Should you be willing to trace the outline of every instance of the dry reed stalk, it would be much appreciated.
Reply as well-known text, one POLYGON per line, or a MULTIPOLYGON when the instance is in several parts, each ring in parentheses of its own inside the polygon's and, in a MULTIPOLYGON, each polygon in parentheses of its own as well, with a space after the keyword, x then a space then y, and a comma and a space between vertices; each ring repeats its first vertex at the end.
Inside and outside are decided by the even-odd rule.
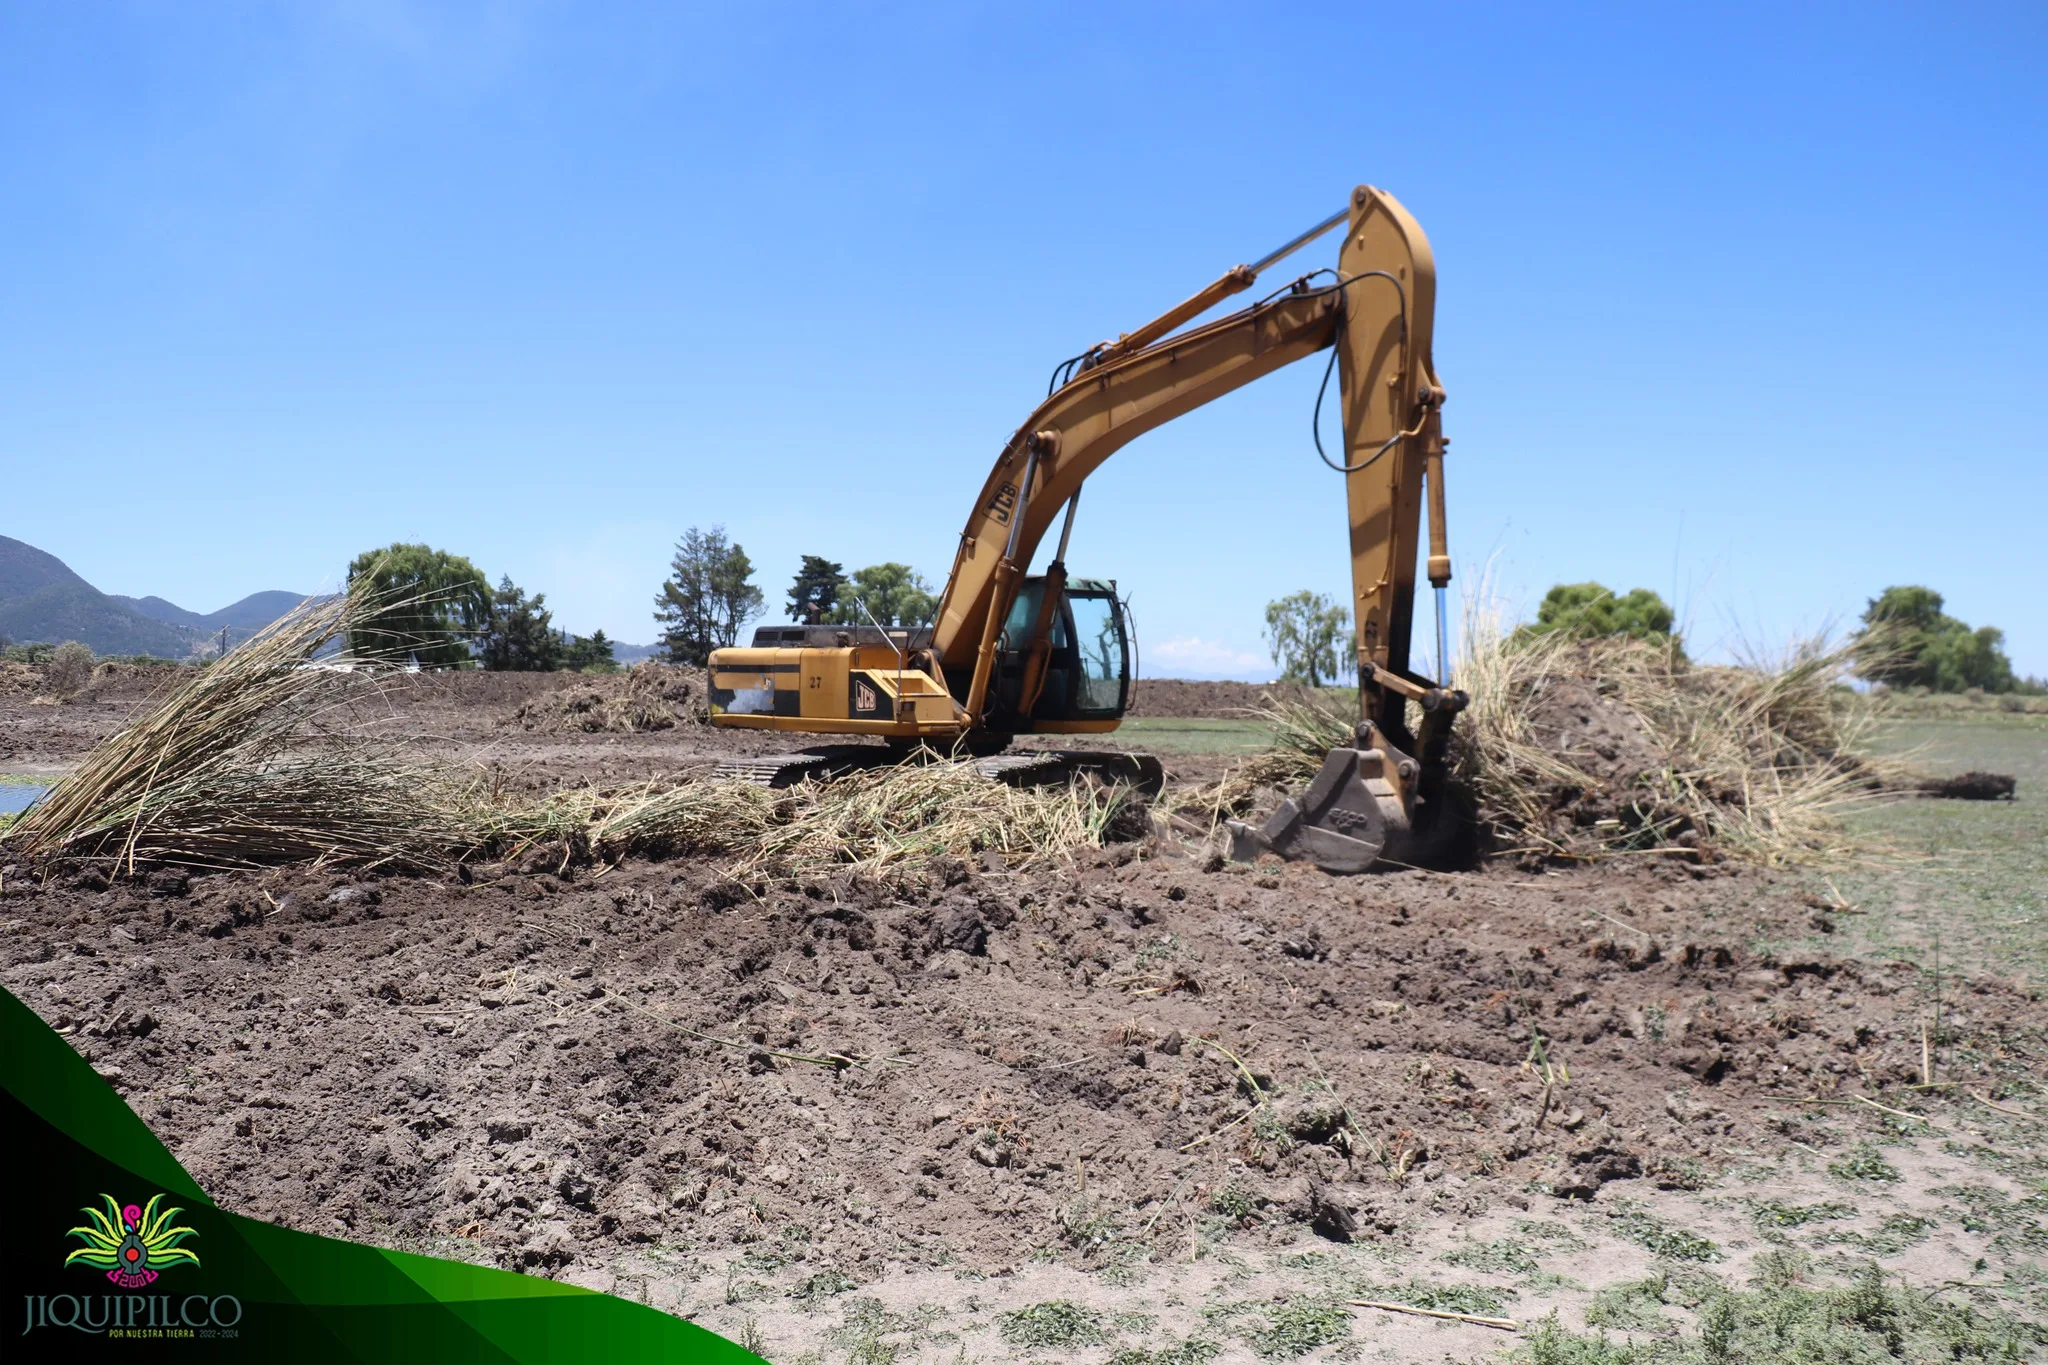
POLYGON ((1118 813, 1132 798, 1128 790, 1079 779, 1063 787, 1016 788, 981 777, 970 764, 953 762, 927 751, 904 765, 858 772, 826 783, 806 783, 796 789, 796 817, 764 829, 745 858, 749 867, 783 872, 843 865, 878 870, 938 856, 994 853, 1010 865, 1043 862, 1083 847, 1100 847, 1118 813))
POLYGON ((94 748, 82 763, 5 833, 9 850, 30 861, 75 860, 109 863, 131 875, 146 860, 206 867, 240 867, 294 861, 419 864, 431 862, 452 831, 428 793, 424 772, 361 744, 330 721, 346 690, 347 675, 311 662, 322 647, 374 615, 377 605, 365 590, 310 601, 178 687, 161 705, 94 748))
POLYGON ((889 869, 943 855, 968 856, 993 852, 1011 865, 1042 861, 1101 843, 1129 793, 1080 780, 1066 787, 1015 789, 983 778, 970 767, 926 753, 921 761, 773 791, 743 782, 698 780, 677 784, 650 783, 613 791, 571 790, 519 805, 504 802, 473 789, 453 794, 448 803, 449 822, 460 824, 472 852, 511 860, 539 848, 567 863, 592 858, 613 862, 628 856, 737 855, 734 877, 783 876, 833 868, 889 869))

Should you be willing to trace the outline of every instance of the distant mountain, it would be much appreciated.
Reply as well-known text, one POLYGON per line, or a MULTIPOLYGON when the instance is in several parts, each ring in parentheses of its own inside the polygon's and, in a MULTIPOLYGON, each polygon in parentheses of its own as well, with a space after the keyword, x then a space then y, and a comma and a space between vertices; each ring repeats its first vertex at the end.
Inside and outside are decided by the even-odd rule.
POLYGON ((656 655, 662 651, 661 644, 637 645, 612 641, 614 660, 621 665, 629 667, 656 655))
POLYGON ((252 594, 221 610, 204 615, 190 611, 159 597, 136 598, 114 595, 113 600, 123 603, 157 621, 206 633, 216 633, 225 626, 231 633, 252 634, 289 612, 304 600, 303 595, 280 590, 270 590, 252 594))
POLYGON ((26 596, 42 589, 66 585, 88 585, 59 559, 23 542, 0 536, 0 601, 26 596))
POLYGON ((97 654, 144 654, 183 659, 199 640, 197 633, 156 621, 95 590, 88 584, 81 582, 49 586, 21 596, 0 598, 0 636, 13 643, 59 643, 73 639, 87 644, 97 654))
POLYGON ((155 596, 139 599, 101 593, 56 557, 20 541, 0 535, 0 635, 15 643, 54 643, 76 639, 100 654, 145 654, 179 659, 211 642, 225 626, 232 642, 249 636, 302 601, 301 594, 278 591, 259 592, 217 612, 201 616, 155 596))

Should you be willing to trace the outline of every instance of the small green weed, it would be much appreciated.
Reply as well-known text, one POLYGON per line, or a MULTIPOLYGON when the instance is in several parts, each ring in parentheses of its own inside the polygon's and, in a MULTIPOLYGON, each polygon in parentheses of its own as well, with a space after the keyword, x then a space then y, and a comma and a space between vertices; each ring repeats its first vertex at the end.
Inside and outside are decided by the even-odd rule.
POLYGON ((1637 1206, 1623 1206, 1610 1214, 1610 1226, 1616 1235, 1659 1256, 1682 1261, 1707 1262, 1721 1259, 1721 1251, 1714 1241, 1669 1225, 1637 1206))
POLYGON ((1350 1334, 1351 1312, 1345 1304, 1330 1298, 1305 1298, 1290 1300, 1267 1309, 1264 1323, 1245 1333, 1245 1339, 1256 1353, 1268 1359, 1290 1359, 1307 1354, 1324 1345, 1347 1338, 1350 1334))
POLYGON ((1481 1272, 1525 1276, 1536 1274, 1538 1267, 1535 1257, 1526 1245, 1513 1239, 1499 1239, 1491 1242, 1457 1248, 1445 1253, 1441 1259, 1448 1263, 1481 1272))
POLYGON ((1516 1231, 1524 1237, 1565 1249, 1578 1250, 1586 1249, 1589 1244, 1561 1222, 1546 1220, 1520 1219, 1516 1224, 1516 1231))
POLYGON ((1805 1205, 1791 1204, 1776 1200, 1752 1201, 1752 1215, 1759 1228, 1796 1228, 1815 1222, 1849 1219, 1857 1216, 1858 1211, 1854 1206, 1842 1203, 1825 1201, 1805 1205))
POLYGON ((1934 1226, 1931 1220, 1911 1214, 1897 1214, 1887 1218, 1875 1232, 1867 1234, 1845 1234, 1843 1240, 1852 1241, 1875 1255, 1892 1256, 1928 1238, 1934 1226))
POLYGON ((1066 1300, 1052 1300, 1002 1314, 999 1320, 999 1333, 1006 1342, 1029 1349, 1057 1349, 1099 1344, 1106 1340, 1099 1313, 1066 1300))
POLYGON ((1114 1211, 1104 1208, 1094 1208, 1084 1199, 1061 1208, 1056 1216, 1061 1238, 1068 1246, 1085 1253, 1101 1250, 1117 1240, 1121 1230, 1114 1211))
POLYGON ((1234 1223, 1243 1224, 1257 1220, 1258 1204, 1255 1196, 1243 1186, 1233 1182, 1215 1191, 1210 1198, 1210 1210, 1234 1223))
POLYGON ((1499 1316, 1504 1312, 1507 1302, 1517 1297, 1516 1291, 1503 1287, 1468 1285, 1430 1285, 1412 1280, 1396 1284, 1360 1283, 1358 1297, 1386 1300, 1424 1309, 1492 1316, 1499 1316))
POLYGON ((856 1282, 838 1270, 826 1270, 811 1275, 789 1290, 789 1297, 795 1300, 807 1311, 813 1311, 828 1299, 847 1292, 857 1287, 856 1282))
POLYGON ((1119 1350, 1109 1358, 1108 1365, 1205 1365, 1221 1354, 1222 1348, 1219 1343, 1200 1337, 1192 1337, 1154 1350, 1127 1347, 1119 1350))
POLYGON ((1628 1332, 1655 1332, 1667 1327, 1668 1321, 1661 1312, 1671 1283, 1667 1274, 1659 1274, 1645 1279, 1613 1285, 1596 1292, 1584 1311, 1585 1322, 1590 1327, 1612 1328, 1628 1332))
POLYGON ((1869 1181, 1892 1183, 1903 1180, 1902 1173, 1875 1148, 1866 1144, 1859 1146, 1849 1154, 1827 1166, 1828 1173, 1835 1178, 1846 1182, 1869 1181))

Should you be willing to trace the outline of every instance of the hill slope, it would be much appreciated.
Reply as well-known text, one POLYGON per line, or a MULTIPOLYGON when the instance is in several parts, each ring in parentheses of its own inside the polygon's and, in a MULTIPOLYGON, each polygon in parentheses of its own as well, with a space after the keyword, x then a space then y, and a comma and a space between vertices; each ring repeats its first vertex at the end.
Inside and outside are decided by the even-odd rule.
POLYGON ((138 598, 113 595, 114 599, 157 621, 206 633, 215 633, 225 626, 233 634, 248 635, 263 628, 298 606, 305 595, 281 590, 267 590, 250 595, 229 606, 208 614, 195 613, 157 596, 138 598))
POLYGON ((26 596, 44 589, 60 586, 91 587, 56 557, 18 540, 0 536, 0 602, 26 596))
POLYGON ((231 643, 243 640, 297 606, 304 595, 280 590, 257 592, 209 615, 192 612, 159 597, 135 598, 101 593, 55 556, 16 539, 0 536, 0 636, 14 643, 55 643, 76 639, 100 654, 147 654, 178 659, 211 642, 226 627, 231 643))
POLYGON ((148 654, 171 658, 186 657, 198 637, 195 633, 151 619, 80 581, 50 585, 22 595, 0 598, 0 635, 15 643, 57 643, 72 639, 86 643, 97 654, 148 654))

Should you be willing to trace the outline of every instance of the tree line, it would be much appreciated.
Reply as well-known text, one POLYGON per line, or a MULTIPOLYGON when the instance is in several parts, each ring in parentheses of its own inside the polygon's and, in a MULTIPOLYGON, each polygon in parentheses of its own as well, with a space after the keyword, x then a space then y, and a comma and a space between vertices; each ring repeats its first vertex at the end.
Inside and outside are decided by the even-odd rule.
MULTIPOLYGON (((2048 680, 2019 677, 2003 649, 2004 632, 1992 626, 1974 628, 1944 612, 1944 596, 1922 585, 1891 586, 1869 601, 1851 641, 1855 676, 1875 685, 1943 693, 2048 694, 2048 680)), ((1654 592, 1640 587, 1621 595, 1596 582, 1553 585, 1540 604, 1535 621, 1516 628, 1524 638, 1555 633, 1581 638, 1627 637, 1665 645, 1684 656, 1673 610, 1654 592)), ((1304 590, 1267 604, 1265 636, 1283 681, 1322 687, 1350 676, 1349 612, 1337 598, 1304 590)))
POLYGON ((410 661, 423 668, 482 668, 501 671, 563 671, 610 672, 618 669, 612 643, 600 629, 585 637, 556 628, 542 592, 530 597, 503 574, 496 589, 468 558, 422 544, 398 543, 359 555, 348 565, 349 586, 365 583, 384 604, 375 615, 352 632, 348 647, 356 656, 410 661))
MULTIPOLYGON (((351 585, 364 577, 391 604, 351 640, 351 650, 367 657, 409 657, 424 668, 475 667, 505 671, 616 670, 613 643, 599 630, 586 637, 556 629, 542 593, 529 596, 504 575, 495 589, 468 559, 420 544, 397 544, 357 556, 348 568, 351 585)), ((1870 599, 1851 643, 1856 675, 1873 684, 1938 692, 2048 693, 2043 680, 2018 677, 2003 649, 2004 632, 1992 626, 1974 628, 1945 612, 1943 595, 1925 586, 1903 584, 1870 599)), ((684 532, 653 602, 663 658, 702 666, 712 650, 737 644, 743 628, 765 612, 766 600, 744 548, 718 525, 684 532)), ((932 623, 940 600, 928 582, 905 564, 889 561, 847 573, 839 562, 806 553, 787 591, 788 616, 793 623, 917 627, 932 623)), ((1554 585, 1539 605, 1535 621, 1516 628, 1524 636, 1560 633, 1583 638, 1624 636, 1684 650, 1674 613, 1658 594, 1642 587, 1618 594, 1597 582, 1554 585)), ((1349 612, 1336 597, 1303 590, 1267 604, 1264 633, 1282 681, 1321 687, 1347 680, 1351 674, 1349 612)))
MULTIPOLYGON (((616 671, 614 644, 600 629, 585 637, 556 628, 542 592, 530 596, 504 574, 495 589, 468 558, 422 544, 399 543, 358 555, 348 567, 349 584, 366 583, 386 605, 351 636, 350 651, 364 657, 412 661, 422 668, 480 668, 497 671, 616 671)), ((655 596, 653 618, 660 630, 660 654, 670 662, 703 665, 713 649, 737 644, 743 627, 763 614, 767 603, 748 554, 718 526, 688 529, 677 542, 668 573, 655 596)), ((886 562, 846 573, 841 563, 806 554, 787 594, 791 621, 809 624, 923 626, 934 620, 939 599, 923 577, 902 563, 886 562)))
MULTIPOLYGON (((753 567, 742 546, 729 540, 722 525, 706 530, 691 527, 678 542, 669 574, 656 598, 655 619, 662 628, 662 651, 670 661, 702 665, 714 649, 737 644, 742 626, 763 614, 766 596, 752 581, 753 567)), ((805 553, 787 594, 789 620, 797 624, 878 625, 885 627, 917 627, 932 623, 940 600, 925 579, 903 563, 886 562, 846 573, 841 563, 805 553)))

